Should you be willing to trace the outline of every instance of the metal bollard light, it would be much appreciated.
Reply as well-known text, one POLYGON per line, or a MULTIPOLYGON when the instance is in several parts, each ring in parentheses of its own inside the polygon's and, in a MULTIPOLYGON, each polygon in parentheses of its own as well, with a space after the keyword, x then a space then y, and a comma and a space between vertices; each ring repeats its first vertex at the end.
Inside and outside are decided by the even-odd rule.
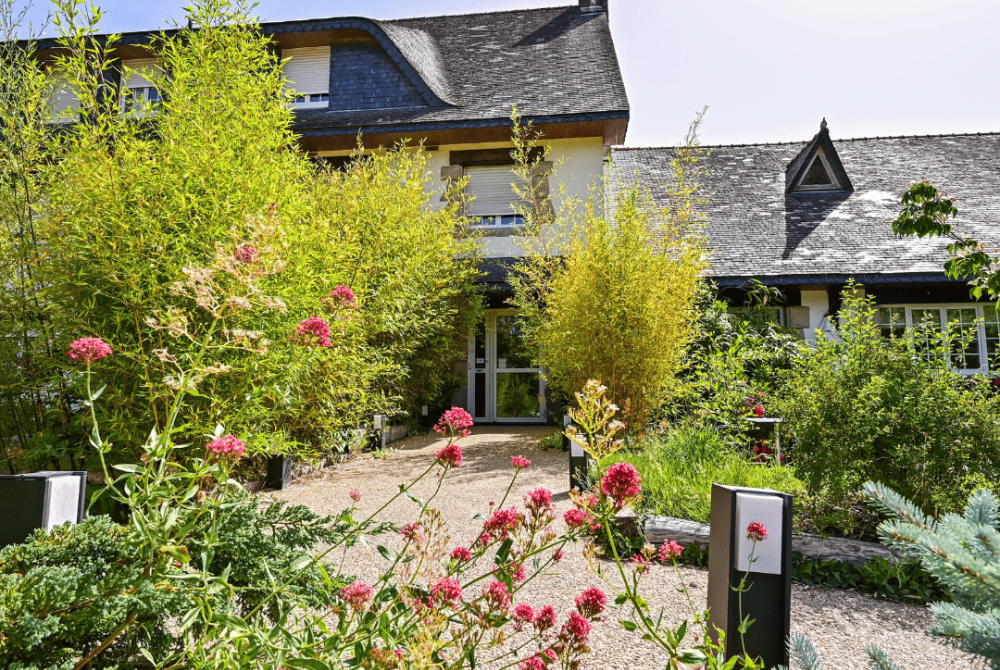
MULTIPOLYGON (((587 455, 579 444, 572 441, 564 433, 563 438, 564 448, 568 448, 569 454, 570 484, 570 489, 584 490, 586 486, 586 480, 589 464, 587 455)), ((564 430, 572 424, 571 418, 568 414, 563 417, 564 430)))
POLYGON ((792 496, 773 490, 735 487, 712 484, 708 595, 711 636, 718 643, 718 629, 723 632, 726 658, 742 654, 745 639, 747 654, 754 658, 761 657, 766 668, 789 664, 787 641, 789 635, 792 562, 792 496), (767 527, 767 537, 755 543, 747 537, 749 525, 755 522, 767 527), (741 640, 739 628, 745 617, 754 621, 741 640), (738 590, 745 576, 746 580, 742 597, 738 590))
POLYGON ((41 471, 29 474, 0 476, 0 547, 23 543, 35 529, 42 528, 47 531, 66 522, 79 523, 84 519, 86 495, 87 471, 41 471))

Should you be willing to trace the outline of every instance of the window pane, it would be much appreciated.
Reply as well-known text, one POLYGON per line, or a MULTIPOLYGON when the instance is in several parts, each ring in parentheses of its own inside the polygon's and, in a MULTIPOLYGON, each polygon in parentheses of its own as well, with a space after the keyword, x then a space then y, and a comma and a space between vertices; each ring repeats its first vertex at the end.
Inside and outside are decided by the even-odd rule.
POLYGON ((903 337, 905 330, 905 307, 879 308, 879 325, 882 336, 886 338, 893 337, 903 337))
POLYGON ((524 341, 520 320, 515 316, 498 316, 496 320, 497 364, 498 369, 507 368, 534 368, 531 352, 524 341))
POLYGON ((941 309, 913 309, 911 313, 915 344, 918 350, 929 360, 935 355, 939 355, 941 344, 941 309))
POLYGON ((523 418, 540 416, 540 405, 538 396, 540 392, 540 382, 538 373, 506 373, 497 375, 497 418, 523 418))
POLYGON ((995 306, 987 306, 983 308, 984 318, 984 328, 985 334, 987 355, 992 369, 998 367, 994 362, 1000 351, 1000 316, 995 306))
POLYGON ((951 359, 954 366, 960 369, 978 369, 981 365, 979 346, 979 333, 975 308, 950 308, 945 311, 950 334, 954 340, 951 345, 951 359))

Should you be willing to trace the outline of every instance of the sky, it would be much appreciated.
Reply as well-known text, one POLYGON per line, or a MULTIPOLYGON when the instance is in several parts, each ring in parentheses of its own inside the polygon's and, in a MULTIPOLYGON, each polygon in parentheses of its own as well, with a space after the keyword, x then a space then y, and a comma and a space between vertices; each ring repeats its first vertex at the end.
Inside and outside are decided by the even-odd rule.
MULTIPOLYGON (((860 137, 988 132, 1000 132, 1000 87, 996 68, 1000 61, 1000 2, 993 0, 845 0, 610 0, 610 23, 631 107, 626 146, 666 146, 680 143, 697 111, 708 107, 699 135, 705 145, 805 141, 815 134, 825 116, 833 139, 860 137)), ((384 19, 567 5, 574 1, 508 0, 261 0, 256 10, 264 21, 343 16, 361 16, 384 19)), ((92 0, 104 10, 103 32, 156 29, 184 16, 183 0, 92 0)), ((31 15, 37 25, 48 7, 38 0, 31 15)))

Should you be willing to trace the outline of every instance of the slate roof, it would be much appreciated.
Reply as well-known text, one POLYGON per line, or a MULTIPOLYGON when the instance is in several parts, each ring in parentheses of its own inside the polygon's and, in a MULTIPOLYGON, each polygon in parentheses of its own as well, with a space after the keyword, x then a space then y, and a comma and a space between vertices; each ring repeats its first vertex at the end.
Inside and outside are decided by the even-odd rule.
POLYGON ((265 32, 299 31, 307 29, 326 29, 354 23, 376 36, 383 33, 391 44, 378 40, 392 57, 396 49, 406 62, 398 63, 404 70, 408 63, 442 103, 419 107, 358 111, 299 110, 296 129, 305 135, 326 134, 337 128, 353 135, 361 125, 383 131, 417 127, 447 128, 508 123, 511 103, 516 103, 525 118, 553 117, 557 120, 586 120, 628 118, 629 107, 606 13, 581 13, 578 6, 564 7, 380 21, 364 19, 336 19, 263 25, 265 32))
MULTIPOLYGON (((701 180, 712 266, 710 274, 723 285, 754 276, 774 283, 828 283, 850 277, 869 282, 925 281, 943 279, 942 265, 947 258, 948 239, 895 238, 890 223, 898 214, 901 194, 912 181, 928 180, 955 201, 960 213, 955 222, 955 231, 986 243, 989 247, 1000 248, 1000 133, 834 140, 834 146, 854 191, 785 192, 785 169, 809 143, 769 144, 703 147, 708 154, 702 165, 709 171, 701 180)), ((661 207, 666 201, 665 183, 673 177, 670 164, 675 148, 615 149, 608 196, 636 183, 648 187, 655 203, 661 207)))

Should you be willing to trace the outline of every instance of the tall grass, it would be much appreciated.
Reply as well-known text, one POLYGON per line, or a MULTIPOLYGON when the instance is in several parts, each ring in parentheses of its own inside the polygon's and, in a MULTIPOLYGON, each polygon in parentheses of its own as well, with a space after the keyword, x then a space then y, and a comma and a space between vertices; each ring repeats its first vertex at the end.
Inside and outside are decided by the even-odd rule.
POLYGON ((803 483, 795 477, 793 466, 770 467, 752 462, 749 457, 737 451, 712 429, 692 427, 679 427, 649 438, 635 448, 617 453, 615 460, 633 463, 642 476, 642 512, 709 523, 711 487, 713 483, 743 487, 768 488, 800 496, 805 490, 803 483))

